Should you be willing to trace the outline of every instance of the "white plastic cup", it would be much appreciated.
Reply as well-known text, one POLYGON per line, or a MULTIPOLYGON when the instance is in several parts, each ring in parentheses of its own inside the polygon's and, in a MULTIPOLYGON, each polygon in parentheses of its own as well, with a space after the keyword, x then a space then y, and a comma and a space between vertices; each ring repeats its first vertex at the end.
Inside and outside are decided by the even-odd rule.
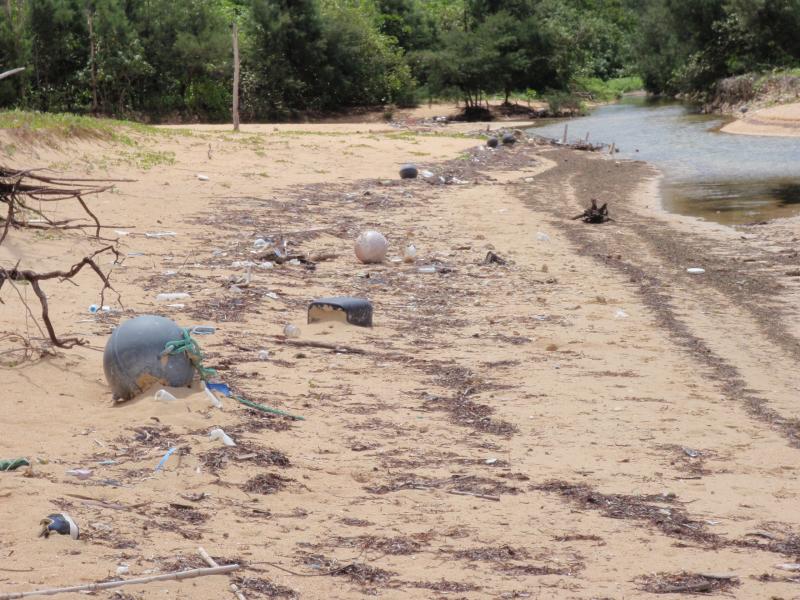
POLYGON ((224 445, 230 447, 235 447, 236 443, 220 428, 214 428, 209 434, 210 440, 221 440, 224 445))
POLYGON ((174 395, 163 389, 159 389, 155 394, 154 398, 158 401, 164 401, 166 402, 175 401, 178 399, 174 395))

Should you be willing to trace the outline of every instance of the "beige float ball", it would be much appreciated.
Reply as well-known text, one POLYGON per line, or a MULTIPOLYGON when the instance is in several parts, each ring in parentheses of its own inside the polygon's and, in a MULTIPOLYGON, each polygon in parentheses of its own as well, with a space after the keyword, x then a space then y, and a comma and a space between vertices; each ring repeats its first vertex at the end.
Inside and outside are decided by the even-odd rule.
POLYGON ((384 259, 386 255, 388 247, 388 242, 384 236, 379 232, 375 231, 365 231, 360 234, 355 243, 355 252, 357 259, 363 263, 381 263, 384 259))

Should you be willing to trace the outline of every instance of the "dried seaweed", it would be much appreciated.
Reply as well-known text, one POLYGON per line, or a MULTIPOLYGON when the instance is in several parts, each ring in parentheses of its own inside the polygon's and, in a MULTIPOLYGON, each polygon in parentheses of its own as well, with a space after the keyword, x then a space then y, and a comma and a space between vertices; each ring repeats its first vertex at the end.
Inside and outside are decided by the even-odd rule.
POLYGON ((678 573, 660 573, 640 576, 635 580, 641 589, 650 593, 663 594, 674 594, 678 593, 689 594, 706 594, 729 590, 740 585, 739 579, 735 577, 700 574, 684 572, 678 573))

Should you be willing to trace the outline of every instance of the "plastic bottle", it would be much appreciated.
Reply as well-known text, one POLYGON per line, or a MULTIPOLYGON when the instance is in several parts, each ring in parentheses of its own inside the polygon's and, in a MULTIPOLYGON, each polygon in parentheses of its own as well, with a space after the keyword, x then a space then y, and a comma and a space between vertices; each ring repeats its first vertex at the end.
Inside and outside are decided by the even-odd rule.
POLYGON ((211 405, 222 410, 223 406, 221 400, 206 386, 205 382, 203 382, 202 385, 204 392, 209 399, 211 405))
POLYGON ((221 440, 224 445, 230 447, 235 447, 236 443, 220 428, 216 428, 209 432, 209 436, 211 440, 221 440))
POLYGON ((191 296, 187 293, 179 292, 177 293, 160 293, 156 296, 156 300, 162 302, 167 302, 189 298, 191 296))
POLYGON ((432 274, 437 272, 437 270, 436 266, 432 265, 425 265, 427 266, 422 266, 417 269, 418 273, 432 274))
POLYGON ((169 392, 163 389, 159 389, 155 394, 154 398, 158 401, 175 401, 178 399, 169 392))
POLYGON ((416 247, 412 244, 408 244, 404 251, 403 260, 407 263, 411 263, 415 262, 417 255, 417 251, 416 247))
POLYGON ((290 323, 287 323, 284 328, 284 333, 285 337, 291 339, 299 337, 301 333, 300 329, 296 326, 290 323))
POLYGON ((270 354, 268 350, 263 349, 258 352, 258 356, 259 360, 265 361, 269 359, 270 354))

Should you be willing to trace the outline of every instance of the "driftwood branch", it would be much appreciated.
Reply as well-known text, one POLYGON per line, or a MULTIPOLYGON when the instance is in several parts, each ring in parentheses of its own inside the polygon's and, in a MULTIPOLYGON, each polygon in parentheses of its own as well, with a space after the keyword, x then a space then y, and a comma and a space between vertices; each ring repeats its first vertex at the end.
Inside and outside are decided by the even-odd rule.
MULTIPOLYGON (((203 547, 198 547, 198 552, 203 559, 210 567, 215 568, 219 566, 217 562, 211 557, 203 547)), ((237 585, 231 582, 230 586, 231 590, 237 598, 237 600, 246 600, 246 598, 237 585)))
POLYGON ((54 346, 62 348, 71 348, 77 345, 87 345, 87 341, 77 337, 59 338, 56 333, 49 315, 49 307, 47 297, 40 285, 41 281, 56 279, 69 280, 80 272, 84 267, 88 267, 94 271, 103 283, 101 291, 101 305, 104 300, 106 290, 114 290, 106 274, 104 274, 95 260, 97 256, 106 253, 112 253, 118 261, 121 256, 115 246, 106 246, 74 264, 67 270, 57 270, 43 273, 22 269, 17 266, 10 270, 0 267, 0 290, 6 281, 13 282, 28 282, 39 300, 42 310, 42 318, 50 340, 54 346))
POLYGON ((580 219, 587 223, 597 224, 612 220, 609 215, 607 203, 605 203, 598 208, 596 199, 591 199, 591 206, 582 213, 572 218, 572 220, 576 220, 580 219))
POLYGON ((37 590, 26 592, 19 592, 0 594, 0 600, 13 600, 36 596, 51 596, 64 593, 83 592, 93 592, 131 585, 137 585, 162 581, 176 581, 205 576, 226 574, 239 569, 241 565, 235 564, 215 567, 202 568, 132 579, 89 584, 66 587, 37 590))

